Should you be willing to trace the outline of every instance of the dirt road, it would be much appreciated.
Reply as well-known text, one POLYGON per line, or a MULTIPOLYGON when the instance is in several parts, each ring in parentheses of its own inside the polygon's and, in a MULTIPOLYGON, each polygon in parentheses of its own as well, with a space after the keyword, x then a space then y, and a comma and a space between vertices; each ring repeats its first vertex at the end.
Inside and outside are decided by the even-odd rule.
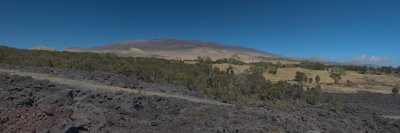
POLYGON ((212 100, 205 99, 188 96, 170 94, 161 92, 143 90, 126 88, 119 87, 98 83, 93 81, 72 79, 64 77, 47 74, 40 73, 24 72, 16 70, 14 70, 0 69, 0 72, 3 72, 8 73, 13 75, 26 76, 33 77, 31 78, 42 80, 48 80, 55 83, 69 86, 78 88, 95 89, 96 89, 115 92, 116 91, 123 91, 127 92, 140 93, 144 95, 152 96, 155 95, 164 97, 168 97, 182 99, 187 100, 192 102, 210 104, 228 106, 234 106, 234 105, 212 100))

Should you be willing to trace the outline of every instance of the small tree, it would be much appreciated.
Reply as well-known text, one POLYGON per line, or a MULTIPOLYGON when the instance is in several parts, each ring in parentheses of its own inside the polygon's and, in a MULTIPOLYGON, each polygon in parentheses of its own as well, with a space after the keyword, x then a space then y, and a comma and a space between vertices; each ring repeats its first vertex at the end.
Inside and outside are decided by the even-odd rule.
POLYGON ((396 87, 392 89, 392 93, 394 94, 398 94, 399 93, 399 89, 400 88, 396 87))
POLYGON ((274 74, 274 76, 277 72, 278 68, 277 66, 272 66, 270 67, 269 68, 269 72, 270 74, 274 74))
POLYGON ((306 81, 307 81, 308 78, 307 77, 305 74, 306 73, 300 72, 296 72, 295 81, 299 82, 297 83, 302 83, 306 81))
POLYGON ((296 94, 295 96, 297 103, 302 95, 301 93, 303 92, 303 82, 307 82, 308 78, 307 78, 305 73, 301 72, 298 72, 297 70, 296 75, 294 80, 298 82, 298 85, 295 85, 296 90, 296 94))
POLYGON ((320 81, 320 76, 318 74, 315 78, 315 81, 318 85, 320 81))
POLYGON ((330 73, 330 77, 334 80, 334 83, 338 84, 339 82, 342 78, 340 74, 336 73, 330 73))
POLYGON ((333 79, 336 84, 340 83, 338 82, 343 78, 340 76, 345 75, 345 70, 342 68, 335 67, 337 68, 332 68, 330 72, 330 77, 333 79))
POLYGON ((313 78, 309 78, 308 81, 311 85, 313 82, 313 78))

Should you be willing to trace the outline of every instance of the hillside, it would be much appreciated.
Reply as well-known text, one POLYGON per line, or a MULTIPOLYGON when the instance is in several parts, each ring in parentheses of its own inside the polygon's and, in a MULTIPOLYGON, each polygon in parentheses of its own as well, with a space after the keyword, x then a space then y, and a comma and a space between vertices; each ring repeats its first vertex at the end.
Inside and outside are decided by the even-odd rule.
POLYGON ((89 48, 68 48, 64 51, 77 52, 95 52, 99 53, 106 52, 111 52, 116 53, 123 56, 144 57, 158 57, 168 59, 176 59, 191 60, 195 59, 199 56, 203 57, 208 56, 213 60, 227 58, 237 55, 242 61, 247 62, 253 62, 265 60, 275 60, 279 58, 280 60, 284 59, 277 55, 261 51, 254 49, 236 46, 220 44, 220 43, 205 41, 189 40, 167 39, 154 39, 150 40, 139 40, 129 41, 111 44, 89 48))
POLYGON ((55 49, 40 45, 34 47, 32 47, 31 50, 40 50, 53 51, 57 51, 55 49))

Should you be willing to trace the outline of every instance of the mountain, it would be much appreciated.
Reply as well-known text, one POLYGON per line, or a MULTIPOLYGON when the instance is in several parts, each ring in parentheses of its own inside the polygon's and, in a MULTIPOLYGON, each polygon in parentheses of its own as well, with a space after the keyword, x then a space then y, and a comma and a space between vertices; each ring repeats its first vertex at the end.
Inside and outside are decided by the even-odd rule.
POLYGON ((32 47, 31 50, 40 50, 53 51, 57 51, 55 49, 40 45, 34 47, 32 47))
POLYGON ((277 55, 261 51, 254 49, 236 46, 222 44, 214 42, 193 40, 164 39, 154 39, 150 40, 138 40, 128 41, 105 45, 95 47, 91 48, 68 48, 64 51, 75 52, 91 52, 102 53, 109 52, 116 53, 122 56, 147 57, 157 57, 169 59, 175 59, 192 60, 197 58, 198 56, 205 57, 207 56, 214 60, 219 59, 225 58, 229 58, 235 55, 239 56, 241 61, 248 62, 252 62, 261 61, 267 59, 276 59, 281 57, 277 55))

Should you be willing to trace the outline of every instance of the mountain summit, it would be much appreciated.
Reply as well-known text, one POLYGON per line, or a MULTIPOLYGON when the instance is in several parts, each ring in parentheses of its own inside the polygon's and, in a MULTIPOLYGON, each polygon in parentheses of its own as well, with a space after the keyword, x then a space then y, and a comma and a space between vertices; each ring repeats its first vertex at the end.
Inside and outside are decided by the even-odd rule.
POLYGON ((239 56, 242 61, 249 62, 259 61, 266 58, 275 58, 280 56, 269 53, 261 51, 254 49, 237 46, 227 45, 222 44, 214 42, 207 41, 189 40, 167 39, 152 39, 150 40, 136 40, 128 41, 105 45, 95 47, 91 48, 71 48, 65 49, 65 51, 76 52, 95 52, 100 53, 109 52, 116 53, 123 56, 146 57, 159 57, 169 59, 179 59, 190 60, 195 59, 199 56, 203 57, 207 56, 215 60, 216 59, 229 58, 235 55, 239 56))

